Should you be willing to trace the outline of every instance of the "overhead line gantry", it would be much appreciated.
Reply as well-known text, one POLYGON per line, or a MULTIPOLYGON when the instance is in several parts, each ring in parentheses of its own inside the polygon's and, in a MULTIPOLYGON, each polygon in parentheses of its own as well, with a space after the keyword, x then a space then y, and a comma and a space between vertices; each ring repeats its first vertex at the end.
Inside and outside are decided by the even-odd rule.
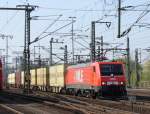
POLYGON ((25 11, 25 31, 24 46, 24 78, 25 76, 24 80, 25 78, 24 83, 24 92, 28 94, 30 93, 30 43, 31 45, 30 38, 30 22, 31 18, 30 15, 33 10, 36 10, 34 9, 38 6, 35 6, 27 4, 28 5, 17 5, 16 8, 10 8, 0 7, 0 10, 18 10, 25 11))

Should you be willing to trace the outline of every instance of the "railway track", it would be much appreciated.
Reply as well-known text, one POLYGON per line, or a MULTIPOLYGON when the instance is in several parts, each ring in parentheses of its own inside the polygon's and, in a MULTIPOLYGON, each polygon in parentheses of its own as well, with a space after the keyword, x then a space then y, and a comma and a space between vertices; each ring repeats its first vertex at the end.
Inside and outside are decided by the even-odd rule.
POLYGON ((0 114, 23 114, 23 113, 18 111, 14 109, 9 107, 9 106, 2 104, 0 104, 0 114))
MULTIPOLYGON (((96 109, 96 112, 100 112, 105 114, 109 113, 111 114, 112 111, 112 109, 114 114, 117 112, 121 112, 120 110, 126 111, 128 112, 127 114, 130 112, 138 113, 143 114, 149 114, 150 110, 150 100, 148 96, 142 97, 143 96, 136 97, 138 96, 132 96, 127 100, 118 100, 116 101, 100 99, 93 99, 82 97, 73 96, 67 95, 59 95, 61 94, 50 93, 38 91, 39 92, 34 92, 34 95, 40 97, 44 98, 45 100, 52 99, 55 101, 59 101, 60 102, 56 105, 60 104, 58 105, 62 106, 62 104, 73 109, 81 109, 79 110, 85 113, 86 112, 92 113, 93 110, 94 114, 96 109), (114 109, 118 109, 115 113, 114 109)), ((56 103, 57 102, 53 103, 56 104, 56 103)))
MULTIPOLYGON (((9 113, 6 113, 7 114, 55 114, 53 113, 58 114, 83 114, 83 112, 73 109, 63 106, 61 106, 53 105, 57 103, 56 101, 57 100, 51 100, 51 102, 47 101, 49 100, 45 101, 43 98, 35 97, 31 97, 24 95, 12 93, 6 92, 1 92, 0 95, 0 101, 2 104, 1 106, 0 104, 0 109, 2 105, 2 108, 7 107, 7 110, 9 110, 9 113), (54 103, 55 101, 56 103, 54 103)), ((3 113, 1 114, 5 114, 5 113, 3 113)))
POLYGON ((90 104, 94 107, 99 107, 101 106, 110 107, 114 109, 122 110, 132 112, 143 114, 149 114, 150 110, 150 103, 147 102, 147 99, 145 103, 144 98, 141 102, 142 96, 141 99, 135 99, 135 97, 130 97, 130 99, 128 100, 109 100, 97 99, 93 99, 81 97, 72 96, 68 95, 52 94, 40 92, 37 93, 36 91, 37 96, 38 95, 45 96, 51 96, 64 100, 68 101, 70 100, 72 102, 77 102, 81 104, 90 104))
POLYGON ((102 105, 107 107, 111 107, 115 109, 127 111, 132 112, 143 114, 149 114, 150 110, 150 103, 138 101, 134 101, 130 100, 132 101, 124 100, 119 100, 115 101, 114 99, 114 101, 110 100, 96 99, 83 98, 79 97, 69 96, 60 96, 63 97, 70 99, 70 98, 77 99, 81 101, 88 102, 86 103, 90 103, 94 106, 95 105, 102 105))
POLYGON ((74 98, 69 96, 65 96, 57 94, 51 94, 47 93, 39 92, 39 94, 35 93, 33 95, 27 96, 29 95, 24 95, 20 94, 12 93, 7 92, 7 94, 13 94, 18 95, 22 97, 27 99, 31 99, 31 98, 38 101, 39 102, 44 103, 45 105, 58 107, 61 108, 69 110, 73 110, 75 112, 73 113, 88 114, 138 114, 136 113, 127 111, 113 108, 98 104, 93 103, 93 100, 91 103, 87 102, 88 100, 86 101, 78 99, 76 99, 80 97, 74 98))
POLYGON ((146 102, 150 102, 150 90, 148 89, 127 89, 129 97, 130 96, 134 96, 136 100, 146 102))

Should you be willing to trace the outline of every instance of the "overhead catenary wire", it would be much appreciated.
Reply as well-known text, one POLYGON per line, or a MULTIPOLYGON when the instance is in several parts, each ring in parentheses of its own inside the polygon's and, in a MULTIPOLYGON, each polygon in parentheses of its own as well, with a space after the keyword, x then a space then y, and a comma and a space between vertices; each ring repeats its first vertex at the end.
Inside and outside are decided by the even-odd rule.
MULTIPOLYGON (((103 9, 99 10, 99 11, 102 11, 103 13, 102 16, 99 19, 96 20, 99 21, 103 20, 108 17, 107 15, 109 15, 113 11, 113 12, 116 12, 116 8, 113 8, 113 9, 106 9, 107 4, 104 3, 103 9), (106 15, 106 14, 108 14, 106 15)), ((90 26, 90 24, 86 25, 81 28, 87 28, 88 27, 88 29, 85 30, 89 30, 89 27, 88 26, 90 26)))
POLYGON ((148 4, 146 10, 143 11, 135 22, 126 30, 121 34, 121 38, 122 37, 126 35, 131 31, 132 27, 136 24, 145 16, 150 12, 149 10, 147 12, 148 7, 149 8, 150 4, 148 4))
MULTIPOLYGON (((94 9, 94 10, 90 8, 86 9, 80 9, 82 8, 78 9, 74 9, 62 8, 50 8, 42 7, 38 7, 41 8, 53 10, 59 10, 63 11, 61 10, 65 11, 69 11, 68 10, 77 12, 75 11, 86 11, 84 12, 89 11, 102 11, 103 12, 105 10, 101 9, 103 10, 99 9, 101 10, 94 9)), ((110 9, 106 10, 109 12, 112 11, 113 9, 108 10, 110 9)), ((95 3, 99 2, 99 0, 96 2, 95 3)), ((113 10, 115 11, 117 10, 115 9, 113 10)), ((104 15, 103 18, 105 17, 104 15)), ((101 20, 103 19, 98 19, 101 20)), ((94 8, 95 8, 95 7, 94 6, 94 8)))
MULTIPOLYGON (((43 20, 52 20, 52 21, 56 19, 49 18, 45 18, 47 19, 33 19, 36 20, 40 20, 38 21, 43 20)), ((62 21, 62 22, 66 21, 70 21, 71 20, 66 20, 60 19, 62 20, 57 20, 58 21, 62 21)))
MULTIPOLYGON (((84 37, 79 36, 80 39, 86 43, 88 44, 90 43, 82 38, 84 37)), ((77 39, 77 38, 76 37, 76 39, 77 39)), ((90 40, 90 39, 89 38, 89 40, 90 40)))
POLYGON ((39 16, 33 16, 36 17, 52 17, 55 16, 53 17, 59 16, 61 15, 41 15, 39 16))
MULTIPOLYGON (((85 48, 89 50, 91 49, 88 47, 76 40, 74 40, 76 43, 85 48)), ((88 44, 90 43, 86 42, 88 41, 81 39, 88 44)), ((70 36, 69 34, 68 38, 70 36)), ((75 37, 75 39, 76 39, 76 38, 75 37)))
MULTIPOLYGON (((81 12, 99 12, 99 11, 103 12, 105 10, 99 9, 93 9, 95 10, 89 9, 68 9, 58 8, 54 8, 42 7, 38 7, 42 9, 56 10, 64 11, 68 11, 81 12)), ((114 9, 108 9, 105 11, 117 11, 114 9)))
POLYGON ((40 37, 51 27, 63 16, 61 15, 59 15, 49 26, 45 29, 44 30, 38 37, 40 37))
POLYGON ((30 42, 30 44, 34 43, 50 35, 51 35, 56 32, 66 27, 75 22, 75 19, 74 21, 67 24, 53 31, 46 35, 42 37, 36 37, 34 41, 30 42))
MULTIPOLYGON (((107 9, 106 10, 107 12, 107 9)), ((86 12, 86 11, 85 10, 85 12, 86 12)), ((52 33, 52 32, 51 31, 51 33, 52 33)))
POLYGON ((7 26, 16 16, 19 11, 16 11, 7 21, 2 27, 1 26, 0 32, 4 30, 5 26, 6 28, 7 26))
POLYGON ((90 48, 84 45, 78 41, 74 40, 75 42, 89 50, 92 50, 90 48))
MULTIPOLYGON (((110 5, 108 6, 113 5, 114 5, 116 1, 114 0, 111 1, 111 3, 107 3, 109 2, 106 0, 104 0, 105 5, 110 5)), ((110 1, 110 0, 109 0, 109 1, 110 1)))

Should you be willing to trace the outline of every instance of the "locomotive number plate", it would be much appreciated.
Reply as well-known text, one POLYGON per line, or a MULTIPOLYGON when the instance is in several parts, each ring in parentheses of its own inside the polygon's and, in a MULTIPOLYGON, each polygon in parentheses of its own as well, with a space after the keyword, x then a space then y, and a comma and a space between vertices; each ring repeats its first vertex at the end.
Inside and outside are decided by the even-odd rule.
POLYGON ((114 81, 115 82, 107 82, 107 85, 113 85, 111 84, 118 85, 118 82, 114 81))

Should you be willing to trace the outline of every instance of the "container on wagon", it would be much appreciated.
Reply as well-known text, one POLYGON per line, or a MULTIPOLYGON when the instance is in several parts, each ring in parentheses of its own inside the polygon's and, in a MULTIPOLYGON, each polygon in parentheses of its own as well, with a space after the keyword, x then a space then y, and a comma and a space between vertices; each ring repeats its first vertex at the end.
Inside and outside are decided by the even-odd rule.
POLYGON ((22 71, 21 74, 21 85, 24 85, 24 71, 22 71))
POLYGON ((36 69, 32 69, 31 71, 30 69, 31 79, 31 83, 32 87, 34 85, 36 85, 36 77, 37 79, 36 69))
POLYGON ((15 73, 10 73, 12 74, 8 74, 8 84, 13 85, 15 85, 15 73))
POLYGON ((57 65, 49 67, 49 78, 50 86, 60 87, 64 87, 64 77, 65 69, 65 65, 64 64, 62 65, 57 65))
POLYGON ((52 92, 56 92, 56 93, 60 91, 62 87, 63 88, 64 87, 64 83, 65 69, 65 65, 63 64, 59 65, 57 65, 49 67, 49 80, 50 84, 49 84, 52 90, 52 92))
POLYGON ((46 79, 48 72, 47 73, 47 68, 38 68, 37 71, 37 85, 40 86, 46 86, 46 79))

